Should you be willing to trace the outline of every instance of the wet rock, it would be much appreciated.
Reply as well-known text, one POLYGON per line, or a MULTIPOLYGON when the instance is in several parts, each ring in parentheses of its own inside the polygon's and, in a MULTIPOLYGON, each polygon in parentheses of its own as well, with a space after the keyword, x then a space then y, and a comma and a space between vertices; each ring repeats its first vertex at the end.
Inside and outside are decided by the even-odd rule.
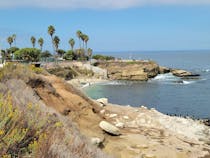
POLYGON ((114 136, 119 136, 121 134, 119 129, 110 123, 105 121, 101 121, 99 124, 100 129, 101 128, 108 133, 114 136))

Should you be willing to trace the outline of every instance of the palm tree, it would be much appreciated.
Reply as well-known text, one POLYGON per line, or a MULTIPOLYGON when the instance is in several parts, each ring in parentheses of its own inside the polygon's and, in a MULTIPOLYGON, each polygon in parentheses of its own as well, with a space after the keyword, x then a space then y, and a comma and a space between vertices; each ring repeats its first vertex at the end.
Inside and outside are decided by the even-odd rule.
POLYGON ((52 41, 53 40, 53 36, 55 32, 55 30, 54 26, 50 25, 48 28, 48 33, 51 37, 52 41))
POLYGON ((87 50, 89 59, 90 61, 92 54, 93 50, 91 48, 87 48, 89 49, 87 50))
POLYGON ((72 50, 72 52, 75 44, 75 41, 72 37, 69 41, 69 43, 71 47, 72 50))
POLYGON ((86 52, 87 50, 87 44, 89 40, 89 39, 88 35, 85 35, 84 40, 86 47, 86 52))
POLYGON ((81 39, 82 33, 79 29, 76 33, 77 36, 79 40, 79 46, 81 50, 81 39))
POLYGON ((31 38, 31 42, 34 49, 36 43, 36 39, 33 35, 31 38))
POLYGON ((44 41, 44 39, 42 38, 40 38, 39 37, 38 42, 40 46, 41 52, 43 47, 44 41))
POLYGON ((58 52, 58 48, 59 46, 60 40, 58 36, 56 36, 53 38, 53 42, 55 49, 55 51, 58 52))
POLYGON ((85 40, 86 36, 87 35, 83 34, 81 35, 81 39, 83 43, 83 50, 84 48, 85 40))
POLYGON ((10 46, 10 49, 13 42, 13 39, 10 35, 7 39, 7 41, 10 46))
POLYGON ((54 26, 50 25, 49 27, 48 25, 48 33, 51 37, 51 38, 52 43, 53 47, 54 52, 55 50, 53 39, 53 36, 55 32, 55 30, 54 26))
POLYGON ((12 36, 14 43, 15 41, 15 47, 16 45, 16 34, 13 34, 12 36))

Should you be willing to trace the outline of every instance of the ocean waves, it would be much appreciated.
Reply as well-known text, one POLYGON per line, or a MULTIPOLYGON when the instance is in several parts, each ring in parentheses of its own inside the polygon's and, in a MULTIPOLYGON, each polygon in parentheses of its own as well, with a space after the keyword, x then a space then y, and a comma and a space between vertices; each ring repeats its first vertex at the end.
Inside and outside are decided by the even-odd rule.
POLYGON ((201 78, 197 79, 198 78, 194 79, 190 79, 184 78, 185 79, 178 77, 174 76, 172 73, 169 73, 165 74, 160 74, 154 78, 149 81, 151 83, 155 83, 170 84, 180 84, 187 85, 199 82, 200 81, 205 80, 203 79, 199 79, 201 78))

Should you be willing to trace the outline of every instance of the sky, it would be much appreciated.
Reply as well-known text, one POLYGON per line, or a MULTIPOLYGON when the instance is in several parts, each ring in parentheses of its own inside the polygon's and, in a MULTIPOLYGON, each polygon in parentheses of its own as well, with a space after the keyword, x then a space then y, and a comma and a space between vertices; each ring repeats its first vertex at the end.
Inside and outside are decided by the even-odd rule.
POLYGON ((53 25, 56 30, 55 34, 61 38, 60 48, 67 50, 71 48, 68 43, 69 38, 74 38, 76 42, 76 47, 78 47, 78 39, 76 36, 76 31, 79 30, 88 35, 90 39, 87 45, 95 51, 133 51, 188 50, 203 50, 210 49, 210 0, 105 0, 19 0, 0 0, 0 47, 3 49, 8 48, 7 37, 13 34, 17 35, 16 44, 19 47, 31 47, 30 37, 35 36, 38 40, 39 36, 44 38, 44 49, 52 50, 50 37, 47 33, 47 29, 49 25, 53 25))

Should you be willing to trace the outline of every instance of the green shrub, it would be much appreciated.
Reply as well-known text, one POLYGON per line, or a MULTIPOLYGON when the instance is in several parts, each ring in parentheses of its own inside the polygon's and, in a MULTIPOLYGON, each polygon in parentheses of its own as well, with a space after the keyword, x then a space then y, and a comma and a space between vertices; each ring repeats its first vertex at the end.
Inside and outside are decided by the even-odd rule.
POLYGON ((59 49, 57 51, 59 57, 63 57, 63 55, 67 52, 65 50, 59 49))
POLYGON ((98 55, 95 55, 91 58, 98 60, 114 60, 116 58, 112 56, 108 56, 102 55, 96 54, 98 55))
POLYGON ((71 60, 75 59, 75 55, 73 51, 72 50, 68 50, 70 51, 67 51, 67 54, 66 52, 63 58, 67 60, 71 60))
MULTIPOLYGON (((19 110, 12 105, 12 103, 10 95, 4 96, 4 98, 1 94, 0 99, 0 157, 20 157, 27 154, 32 155, 32 154, 37 152, 38 149, 42 147, 44 142, 46 142, 47 138, 47 130, 50 126, 54 128, 58 128, 53 126, 57 123, 50 120, 47 116, 40 121, 40 117, 41 113, 39 111, 39 107, 33 106, 29 104, 27 108, 27 113, 19 111, 19 110), (32 112, 33 113, 33 117, 32 119, 30 113, 32 112)), ((33 156, 37 156, 39 155, 35 155, 33 156)))
POLYGON ((56 67, 56 68, 47 69, 47 71, 51 74, 53 74, 57 76, 66 79, 64 80, 69 80, 75 77, 76 75, 77 77, 77 74, 72 68, 68 67, 63 67, 65 68, 60 67, 56 67))

